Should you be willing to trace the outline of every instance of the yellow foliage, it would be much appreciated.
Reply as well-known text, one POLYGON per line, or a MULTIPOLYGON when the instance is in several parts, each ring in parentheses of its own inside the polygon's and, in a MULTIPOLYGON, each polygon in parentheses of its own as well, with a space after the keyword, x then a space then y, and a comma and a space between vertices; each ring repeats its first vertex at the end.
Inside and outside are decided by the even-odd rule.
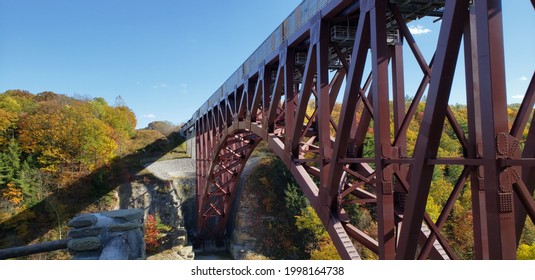
MULTIPOLYGON (((449 197, 453 189, 453 185, 447 181, 445 177, 440 177, 435 179, 431 182, 430 195, 428 196, 433 197, 434 201, 434 203, 440 206, 444 205, 447 200, 449 197)), ((438 168, 442 169, 441 173, 444 168, 443 166, 437 166, 434 168, 438 168)))
POLYGON ((324 233, 321 238, 318 245, 318 248, 315 249, 311 251, 311 259, 314 260, 340 260, 341 258, 332 241, 327 233, 324 233))
POLYGON ((260 254, 251 252, 247 252, 243 258, 243 260, 270 260, 269 258, 260 254))
POLYGON ((13 182, 9 182, 6 188, 2 190, 2 197, 11 203, 15 205, 17 205, 21 203, 23 199, 22 191, 20 189, 16 188, 15 184, 13 182))
POLYGON ((432 221, 436 221, 437 220, 439 216, 441 211, 441 207, 435 203, 435 201, 432 196, 428 196, 426 207, 426 211, 429 215, 432 221))
POLYGON ((16 113, 4 110, 0 108, 0 146, 6 145, 9 141, 9 139, 8 130, 13 127, 18 119, 18 115, 16 113))
POLYGON ((11 215, 9 213, 2 211, 0 211, 0 223, 2 224, 6 222, 10 217, 11 219, 11 215))
POLYGON ((318 239, 326 232, 321 221, 318 216, 314 210, 310 205, 305 208, 301 210, 301 215, 296 216, 296 225, 297 229, 302 230, 306 229, 312 231, 318 239))
MULTIPOLYGON (((306 115, 309 117, 312 117, 317 108, 316 109, 316 104, 315 100, 310 100, 308 103, 306 111, 306 115)), ((305 122, 307 122, 307 117, 305 117, 305 122)))
POLYGON ((19 122, 19 139, 21 147, 26 153, 35 155, 43 171, 56 173, 62 171, 65 167, 81 163, 79 171, 86 170, 92 171, 111 161, 116 155, 118 147, 118 142, 125 144, 136 118, 125 108, 118 109, 110 107, 104 102, 99 110, 92 110, 89 104, 74 100, 66 100, 60 101, 52 99, 41 103, 39 109, 34 113, 23 116, 19 122))
POLYGON ((535 260, 535 243, 531 245, 523 244, 522 244, 518 247, 517 254, 517 259, 522 260, 535 260))

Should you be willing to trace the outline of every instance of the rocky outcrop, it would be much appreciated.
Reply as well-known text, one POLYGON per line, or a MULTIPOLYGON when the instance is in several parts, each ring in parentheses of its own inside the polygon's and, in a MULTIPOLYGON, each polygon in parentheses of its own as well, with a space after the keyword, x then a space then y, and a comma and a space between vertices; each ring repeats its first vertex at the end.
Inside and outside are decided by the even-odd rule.
POLYGON ((119 199, 120 209, 140 208, 144 210, 145 216, 149 215, 157 215, 164 224, 175 226, 178 228, 183 227, 183 215, 180 206, 184 199, 181 195, 180 186, 168 181, 161 181, 157 179, 148 176, 141 177, 136 180, 126 184, 121 185, 119 189, 119 199))
POLYGON ((74 260, 110 260, 115 259, 128 260, 145 259, 145 244, 143 238, 143 221, 144 213, 142 209, 123 209, 114 211, 86 214, 76 216, 67 225, 72 228, 69 232, 70 239, 67 245, 72 255, 74 260))
POLYGON ((195 254, 193 251, 193 247, 191 246, 176 246, 172 248, 151 256, 146 259, 151 260, 191 260, 195 259, 195 254))
POLYGON ((148 257, 151 259, 190 259, 194 257, 194 254, 180 254, 180 251, 188 245, 188 231, 185 229, 192 229, 194 208, 195 178, 187 177, 190 171, 191 159, 166 161, 149 164, 147 170, 153 172, 151 175, 141 175, 129 183, 119 186, 119 208, 123 209, 130 208, 136 208, 143 209, 145 217, 152 215, 159 217, 162 223, 173 228, 162 239, 162 244, 160 247, 164 250, 156 255, 148 257), (181 170, 182 167, 186 169, 181 170))
POLYGON ((254 193, 248 192, 245 188, 246 179, 254 168, 260 161, 260 158, 251 158, 247 163, 241 176, 238 185, 238 191, 230 220, 232 233, 231 239, 229 245, 229 254, 235 259, 245 259, 247 254, 255 251, 257 240, 251 229, 254 228, 255 221, 258 217, 257 213, 258 203, 254 193))

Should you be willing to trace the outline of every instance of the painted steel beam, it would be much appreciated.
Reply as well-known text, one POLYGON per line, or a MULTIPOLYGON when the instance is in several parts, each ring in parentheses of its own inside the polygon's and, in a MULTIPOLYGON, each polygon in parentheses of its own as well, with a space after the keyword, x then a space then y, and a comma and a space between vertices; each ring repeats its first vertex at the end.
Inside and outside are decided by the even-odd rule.
POLYGON ((534 219, 535 122, 532 116, 535 100, 534 77, 510 131, 505 100, 505 83, 500 0, 449 0, 443 6, 423 7, 415 1, 360 0, 306 0, 299 7, 319 2, 297 27, 286 21, 276 32, 282 32, 281 41, 251 61, 247 60, 237 72, 196 113, 194 123, 196 135, 197 201, 197 239, 225 238, 228 214, 236 198, 236 183, 247 160, 260 140, 264 140, 287 167, 320 218, 341 256, 348 259, 361 259, 358 248, 365 247, 382 259, 457 259, 452 246, 442 231, 469 179, 472 196, 474 255, 476 259, 510 259, 515 257, 516 247, 527 217, 534 219), (441 28, 435 54, 428 64, 406 23, 416 16, 405 5, 411 5, 427 13, 441 16, 441 28), (435 222, 425 211, 435 165, 459 165, 463 170, 435 222), (448 104, 458 56, 464 52, 468 126, 463 128, 448 104), (406 107, 405 63, 404 45, 408 46, 422 76, 410 104, 406 107), (458 156, 440 157, 438 151, 446 119, 462 149, 458 156), (348 213, 349 207, 374 209, 375 232, 365 232, 348 213), (416 118, 422 118, 416 143, 407 142, 407 132, 416 118), (341 30, 342 22, 348 33, 346 42, 337 41, 332 30, 341 30), (339 117, 333 112, 342 93, 339 117), (364 155, 364 145, 373 145, 373 150, 364 155), (363 79, 364 69, 372 69, 367 79, 363 79), (527 136, 522 152, 520 143, 525 132, 527 136), (531 116, 530 132, 525 131, 531 116), (417 109, 425 104, 423 115, 417 109), (422 100, 428 88, 427 100, 422 100))
POLYGON ((415 259, 418 242, 412 237, 417 235, 421 228, 434 167, 427 164, 427 159, 436 158, 447 109, 450 92, 464 27, 464 21, 458 19, 465 19, 468 9, 469 1, 463 0, 454 0, 446 2, 436 53, 436 61, 432 69, 432 75, 422 123, 415 147, 414 156, 415 160, 412 165, 410 179, 411 185, 408 195, 396 258, 401 259, 415 259))

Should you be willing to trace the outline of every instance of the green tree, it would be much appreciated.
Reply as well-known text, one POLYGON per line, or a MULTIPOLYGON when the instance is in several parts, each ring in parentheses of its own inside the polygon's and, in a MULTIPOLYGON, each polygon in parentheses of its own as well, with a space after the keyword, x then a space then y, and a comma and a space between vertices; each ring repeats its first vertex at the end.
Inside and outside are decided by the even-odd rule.
POLYGON ((284 197, 286 207, 289 211, 291 216, 294 217, 300 214, 303 208, 307 207, 307 201, 299 187, 294 184, 288 183, 284 191, 285 196, 284 197))
POLYGON ((17 178, 15 182, 18 188, 22 191, 24 204, 31 207, 38 203, 38 202, 44 198, 46 191, 45 184, 43 180, 43 175, 38 169, 30 167, 29 161, 24 161, 21 166, 17 173, 17 178))
POLYGON ((9 143, 7 151, 4 153, 0 153, 0 187, 5 187, 9 183, 13 183, 16 178, 17 172, 20 168, 21 163, 20 162, 21 150, 18 144, 15 139, 11 139, 9 143))

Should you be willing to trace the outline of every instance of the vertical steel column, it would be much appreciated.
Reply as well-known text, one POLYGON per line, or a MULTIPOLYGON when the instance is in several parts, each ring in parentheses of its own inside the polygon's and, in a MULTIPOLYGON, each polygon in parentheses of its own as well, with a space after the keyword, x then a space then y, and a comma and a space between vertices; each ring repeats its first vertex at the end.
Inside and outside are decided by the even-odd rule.
MULTIPOLYGON (((343 172, 344 163, 340 163, 339 160, 345 158, 347 153, 348 141, 351 134, 351 129, 355 120, 355 111, 359 98, 360 86, 361 82, 369 46, 369 36, 370 31, 369 24, 369 13, 365 12, 362 8, 359 19, 355 39, 344 94, 344 101, 341 109, 332 156, 332 165, 329 174, 323 174, 322 176, 328 176, 327 180, 329 188, 329 197, 332 199, 338 196, 340 182, 343 172)), ((337 245, 337 248, 341 255, 347 254, 347 248, 343 246, 337 245)), ((333 211, 338 215, 338 209, 330 209, 333 211)), ((332 231, 329 231, 330 235, 337 234, 332 231)), ((361 1, 363 7, 364 5, 361 1)))
POLYGON ((312 91, 314 76, 316 72, 316 64, 317 60, 316 53, 316 44, 310 44, 308 51, 307 59, 303 76, 302 86, 298 96, 298 100, 297 105, 295 116, 294 123, 292 124, 294 129, 293 134, 286 136, 291 139, 291 150, 293 158, 299 158, 299 146, 301 138, 303 131, 303 125, 308 104, 312 91))
POLYGON ((207 176, 206 172, 206 166, 208 162, 207 157, 208 154, 207 149, 208 145, 207 140, 209 131, 207 125, 208 114, 198 119, 197 133, 199 134, 199 149, 200 151, 197 155, 197 159, 199 162, 198 166, 201 167, 197 171, 197 186, 196 184, 197 192, 197 229, 198 233, 202 233, 204 226, 205 221, 203 216, 204 212, 204 201, 209 198, 206 195, 207 176))
POLYGON ((202 128, 201 123, 201 117, 195 121, 195 131, 196 165, 196 183, 195 181, 196 195, 195 201, 196 209, 196 225, 197 233, 200 233, 200 225, 199 220, 200 222, 201 202, 202 196, 200 187, 202 183, 202 168, 201 164, 203 156, 202 149, 203 148, 202 143, 202 136, 201 132, 200 132, 202 128))
POLYGON ((436 58, 430 83, 430 87, 421 126, 415 147, 413 164, 411 168, 410 180, 411 184, 404 213, 404 219, 402 228, 400 232, 399 244, 396 259, 412 259, 416 258, 417 242, 415 237, 420 233, 433 173, 434 165, 429 165, 427 160, 436 158, 448 106, 448 102, 457 60, 459 48, 469 4, 469 0, 452 0, 446 2, 437 47, 436 58))
MULTIPOLYGON (((286 135, 294 135, 295 125, 295 109, 296 111, 295 97, 297 89, 296 88, 296 84, 294 80, 295 58, 295 52, 294 48, 288 47, 286 51, 286 59, 284 67, 284 83, 285 105, 285 131, 286 135)), ((290 163, 292 152, 291 148, 292 146, 292 142, 290 138, 286 136, 285 141, 285 150, 286 158, 283 160, 288 164, 290 163)))
MULTIPOLYGON (((475 20, 475 12, 472 8, 469 17, 465 24, 464 39, 465 69, 465 73, 467 100, 468 126, 468 136, 469 146, 467 150, 467 158, 476 159, 482 156, 481 114, 480 101, 479 81, 478 74, 473 72, 477 68, 477 51, 475 48, 477 44, 475 20)), ((474 239, 474 255, 475 259, 488 259, 488 236, 486 224, 486 209, 484 196, 485 192, 483 167, 477 166, 470 172, 472 203, 472 208, 474 239)))
POLYGON ((262 102, 263 104, 262 98, 263 94, 264 72, 264 68, 263 66, 261 68, 258 72, 258 76, 256 86, 254 90, 254 94, 252 99, 251 100, 251 104, 250 108, 251 112, 251 121, 253 122, 257 122, 258 120, 258 111, 261 106, 262 102))
POLYGON ((386 26, 386 1, 375 1, 375 6, 370 9, 371 35, 372 73, 372 88, 374 117, 375 164, 377 181, 376 182, 379 255, 379 259, 394 259, 395 255, 395 233, 392 171, 391 167, 384 163, 384 159, 391 158, 390 115, 388 81, 389 83, 388 72, 389 54, 387 45, 386 26))
POLYGON ((245 87, 247 90, 247 99, 245 111, 246 111, 246 115, 245 119, 247 124, 247 127, 250 128, 250 124, 252 116, 252 108, 256 89, 254 83, 253 84, 254 78, 249 78, 246 83, 245 87))
POLYGON ((332 164, 331 160, 332 156, 332 150, 330 130, 331 108, 329 95, 330 91, 328 70, 329 62, 329 28, 328 23, 320 18, 314 25, 311 30, 311 44, 316 44, 316 74, 316 89, 318 96, 317 104, 318 108, 318 113, 316 120, 318 125, 320 162, 320 179, 319 194, 320 204, 324 212, 319 214, 325 224, 330 219, 331 211, 331 207, 336 200, 336 196, 331 197, 329 193, 330 189, 328 178, 332 164))
MULTIPOLYGON (((399 42, 390 47, 392 73, 393 95, 393 116, 395 143, 395 157, 403 158, 407 156, 407 141, 406 132, 401 130, 403 121, 406 115, 405 110, 405 97, 403 59, 403 47, 402 38, 400 34, 399 42)), ((396 216, 401 215, 404 207, 403 202, 406 197, 406 194, 404 188, 399 181, 397 181, 394 190, 394 209, 396 216)), ((408 173, 409 169, 408 165, 397 164, 394 171, 397 176, 401 177, 404 181, 408 181, 408 173)), ((399 232, 402 223, 401 219, 396 219, 396 239, 399 240, 399 232)))
POLYGON ((247 113, 247 108, 249 93, 248 94, 249 84, 249 79, 247 76, 244 80, 244 83, 240 90, 239 99, 240 97, 240 99, 237 111, 237 121, 243 121, 246 119, 247 113))
POLYGON ((370 26, 369 13, 364 11, 363 2, 361 2, 361 10, 354 43, 344 95, 343 103, 342 103, 333 154, 335 159, 334 164, 329 175, 329 183, 331 187, 330 195, 333 197, 338 194, 338 183, 340 182, 343 172, 344 163, 340 163, 339 159, 346 157, 348 145, 351 134, 351 128, 355 120, 355 112, 359 97, 360 86, 362 79, 365 64, 368 52, 370 33, 370 26))
MULTIPOLYGON (((405 117, 405 97, 404 82, 403 59, 403 46, 402 42, 399 42, 394 45, 390 47, 391 54, 392 60, 392 73, 393 95, 393 102, 394 124, 394 135, 398 135, 400 131, 403 120, 405 117)), ((397 144, 396 146, 400 149, 400 153, 406 155, 406 133, 401 133, 397 139, 397 144)))
POLYGON ((507 157, 508 153, 500 140, 509 136, 505 79, 502 23, 501 10, 501 0, 488 0, 484 1, 478 0, 476 4, 476 17, 478 64, 478 71, 480 90, 481 117, 486 123, 482 125, 483 153, 483 165, 485 176, 485 194, 487 217, 489 252, 489 259, 516 259, 516 240, 513 208, 513 190, 511 184, 500 180, 504 170, 499 164, 498 159, 507 157))
POLYGON ((281 96, 283 91, 285 73, 285 69, 286 69, 285 65, 287 54, 287 46, 282 46, 280 51, 279 58, 279 64, 277 68, 277 72, 273 89, 271 96, 271 100, 267 116, 266 128, 268 128, 269 132, 273 132, 276 115, 280 105, 281 96))
MULTIPOLYGON (((272 94, 271 87, 272 81, 273 83, 271 74, 272 68, 268 65, 264 65, 263 80, 262 87, 263 85, 262 92, 262 109, 261 113, 262 117, 262 125, 265 130, 268 131, 268 125, 269 111, 272 94)), ((262 136, 266 139, 265 135, 262 136)))

